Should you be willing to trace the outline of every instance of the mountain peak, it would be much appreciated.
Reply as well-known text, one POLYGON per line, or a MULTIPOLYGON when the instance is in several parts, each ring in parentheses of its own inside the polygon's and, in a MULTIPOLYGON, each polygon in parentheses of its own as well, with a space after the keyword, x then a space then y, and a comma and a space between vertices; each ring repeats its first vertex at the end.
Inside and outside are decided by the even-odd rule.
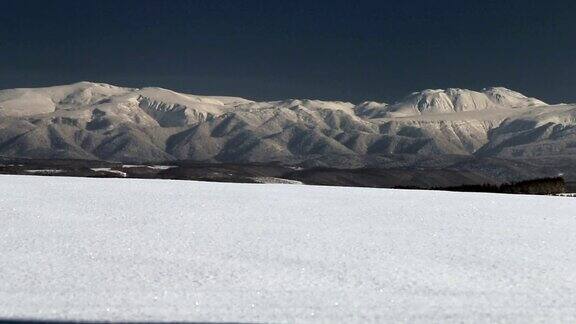
POLYGON ((481 91, 488 96, 494 101, 498 103, 503 105, 514 106, 537 106, 546 105, 546 103, 538 99, 528 97, 520 93, 504 87, 488 87, 490 88, 485 88, 481 91))
POLYGON ((446 113, 453 113, 467 111, 473 111, 507 109, 546 105, 544 102, 534 98, 530 98, 518 92, 502 87, 490 87, 484 89, 480 92, 472 90, 456 88, 438 89, 427 89, 412 93, 400 101, 392 105, 386 107, 373 117, 393 117, 412 116, 425 114, 446 113))

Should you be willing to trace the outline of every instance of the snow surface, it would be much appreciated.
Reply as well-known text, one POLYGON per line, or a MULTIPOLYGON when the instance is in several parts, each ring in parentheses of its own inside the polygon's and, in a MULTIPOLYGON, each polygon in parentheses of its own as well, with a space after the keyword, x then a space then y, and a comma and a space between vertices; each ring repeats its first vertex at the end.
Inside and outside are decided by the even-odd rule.
POLYGON ((574 198, 493 194, 256 184, 229 184, 186 181, 15 176, 0 176, 0 318, 171 321, 309 322, 568 322, 576 321, 576 219, 574 198))
POLYGON ((59 173, 63 172, 63 170, 57 169, 36 169, 32 170, 26 170, 24 171, 28 173, 41 174, 50 174, 59 173))
POLYGON ((102 167, 104 168, 91 168, 92 171, 99 172, 105 172, 114 174, 119 175, 123 177, 127 177, 127 173, 119 170, 113 170, 112 168, 106 167, 102 167))
POLYGON ((132 165, 130 164, 126 165, 126 164, 121 166, 124 168, 146 168, 156 170, 167 170, 173 168, 177 167, 176 166, 168 165, 132 165))
POLYGON ((286 179, 274 177, 254 177, 256 178, 251 178, 258 183, 267 184, 303 184, 303 182, 295 180, 286 179))

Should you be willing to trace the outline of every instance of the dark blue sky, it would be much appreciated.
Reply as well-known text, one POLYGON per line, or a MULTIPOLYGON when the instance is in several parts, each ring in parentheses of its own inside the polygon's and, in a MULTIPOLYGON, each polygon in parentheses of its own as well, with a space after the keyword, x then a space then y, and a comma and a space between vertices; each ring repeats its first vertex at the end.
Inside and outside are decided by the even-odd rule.
POLYGON ((27 1, 19 0, 0 2, 0 88, 27 87, 70 83, 82 80, 96 81, 128 86, 158 86, 196 94, 233 95, 256 99, 303 98, 334 99, 358 102, 365 100, 393 101, 412 91, 428 88, 457 87, 479 89, 488 86, 505 86, 551 102, 576 102, 576 1, 476 1, 472 0, 450 1, 215 1, 27 1))

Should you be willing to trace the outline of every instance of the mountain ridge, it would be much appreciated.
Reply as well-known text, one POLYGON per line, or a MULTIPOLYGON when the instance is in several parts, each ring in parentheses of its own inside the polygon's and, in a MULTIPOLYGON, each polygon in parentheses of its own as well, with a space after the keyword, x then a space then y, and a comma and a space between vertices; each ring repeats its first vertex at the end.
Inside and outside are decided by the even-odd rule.
POLYGON ((555 155, 570 155, 576 152, 576 105, 565 104, 553 105, 502 87, 492 87, 477 91, 455 88, 426 90, 415 92, 392 104, 369 101, 357 104, 347 102, 306 99, 291 99, 259 102, 237 97, 192 95, 155 87, 129 88, 85 81, 67 85, 39 88, 0 89, 0 155, 9 157, 98 159, 122 162, 184 160, 219 162, 278 162, 289 164, 308 162, 338 166, 361 166, 378 156, 410 155, 427 156, 456 155, 513 158, 531 158, 555 155))

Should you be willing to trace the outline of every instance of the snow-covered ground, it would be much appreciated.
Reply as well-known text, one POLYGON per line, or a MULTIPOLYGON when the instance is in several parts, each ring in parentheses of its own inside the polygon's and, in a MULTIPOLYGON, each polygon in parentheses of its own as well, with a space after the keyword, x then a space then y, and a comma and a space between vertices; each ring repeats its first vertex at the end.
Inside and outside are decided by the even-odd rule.
POLYGON ((256 177, 252 179, 257 183, 268 184, 304 184, 300 181, 287 179, 272 177, 256 177))
POLYGON ((126 172, 125 172, 118 170, 113 170, 112 168, 106 167, 102 167, 104 168, 91 168, 92 171, 99 172, 103 172, 110 173, 118 175, 122 177, 126 177, 127 176, 126 172))
POLYGON ((64 170, 52 169, 37 169, 33 170, 25 170, 25 172, 35 174, 53 174, 60 173, 64 170))
POLYGON ((0 318, 171 321, 308 322, 572 322, 576 321, 576 198, 554 197, 260 184, 233 184, 180 181, 19 176, 0 176, 0 318))

